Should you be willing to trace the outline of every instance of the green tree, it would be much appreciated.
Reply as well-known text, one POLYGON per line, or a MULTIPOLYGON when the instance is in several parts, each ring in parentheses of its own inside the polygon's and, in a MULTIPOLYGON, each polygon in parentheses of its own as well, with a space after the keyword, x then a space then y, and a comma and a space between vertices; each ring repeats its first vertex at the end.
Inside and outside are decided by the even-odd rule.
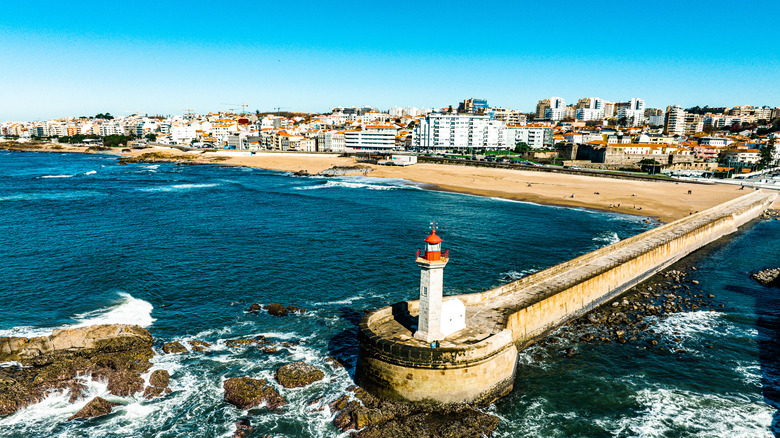
POLYGON ((776 148, 774 138, 768 142, 761 150, 761 157, 759 161, 759 167, 763 169, 764 168, 773 165, 773 156, 776 148))
POLYGON ((145 139, 152 142, 156 141, 157 136, 155 135, 157 134, 150 133, 145 136, 145 139))
POLYGON ((521 141, 517 142, 514 151, 517 153, 523 153, 529 150, 530 150, 530 146, 526 143, 521 141))
POLYGON ((97 114, 94 118, 97 119, 103 119, 110 120, 115 118, 108 112, 106 113, 101 113, 97 114))

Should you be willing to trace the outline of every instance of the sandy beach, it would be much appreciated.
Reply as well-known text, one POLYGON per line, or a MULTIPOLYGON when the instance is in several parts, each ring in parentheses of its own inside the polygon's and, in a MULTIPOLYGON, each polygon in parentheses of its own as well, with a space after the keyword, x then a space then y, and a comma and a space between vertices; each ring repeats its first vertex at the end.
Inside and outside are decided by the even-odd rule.
MULTIPOLYGON (((747 193, 734 185, 718 184, 698 184, 679 182, 629 180, 520 170, 421 163, 405 167, 365 165, 373 169, 367 176, 404 179, 427 185, 433 189, 553 205, 579 207, 652 217, 668 223, 747 193)), ((121 155, 137 156, 150 153, 170 154, 172 160, 178 157, 189 162, 236 165, 295 172, 302 170, 314 174, 334 166, 348 166, 357 164, 354 159, 331 154, 261 153, 250 155, 226 151, 213 153, 185 152, 171 148, 150 148, 129 152, 121 155)), ((85 148, 64 146, 59 152, 85 152, 85 148)), ((106 153, 120 153, 119 148, 106 153)))

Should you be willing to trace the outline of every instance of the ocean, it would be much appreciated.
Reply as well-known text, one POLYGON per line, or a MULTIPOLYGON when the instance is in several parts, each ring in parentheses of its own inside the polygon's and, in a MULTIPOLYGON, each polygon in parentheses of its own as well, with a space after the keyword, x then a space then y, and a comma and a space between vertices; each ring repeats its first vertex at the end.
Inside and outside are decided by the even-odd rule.
MULTIPOLYGON (((327 405, 352 385, 357 348, 356 325, 364 311, 418 296, 419 272, 413 260, 434 219, 452 259, 445 270, 445 294, 469 293, 488 289, 636 234, 656 225, 640 217, 432 191, 407 181, 362 177, 295 177, 289 173, 239 167, 178 165, 174 163, 118 165, 115 156, 45 153, 0 152, 0 336, 41 336, 53 329, 103 323, 132 323, 146 327, 156 339, 154 368, 170 371, 172 394, 156 400, 111 396, 103 383, 87 381, 89 394, 122 403, 111 415, 84 422, 65 422, 89 400, 70 404, 61 393, 0 420, 0 436, 121 437, 232 436, 235 421, 247 414, 222 400, 222 383, 227 377, 248 376, 270 380, 279 365, 302 359, 326 371, 326 379, 305 388, 280 391, 289 403, 279 414, 260 410, 251 418, 258 436, 310 437, 339 436, 327 405), (289 345, 276 353, 226 347, 225 340, 258 336, 289 345), (309 309, 307 313, 282 318, 245 312, 252 303, 277 303, 309 309), (196 340, 214 344, 207 352, 164 355, 159 348, 163 342, 196 340), (342 369, 330 366, 329 356, 347 365, 342 369), (323 401, 310 407, 307 402, 321 396, 323 401)), ((780 266, 780 221, 755 221, 733 236, 697 252, 682 263, 697 267, 689 275, 700 282, 696 291, 715 295, 718 306, 656 320, 655 331, 684 353, 660 352, 642 342, 538 345, 521 352, 515 391, 486 410, 502 419, 496 437, 769 437, 778 435, 777 408, 780 404, 777 343, 780 291, 758 285, 748 278, 753 270, 780 266), (560 354, 561 348, 575 348, 573 358, 560 354)))

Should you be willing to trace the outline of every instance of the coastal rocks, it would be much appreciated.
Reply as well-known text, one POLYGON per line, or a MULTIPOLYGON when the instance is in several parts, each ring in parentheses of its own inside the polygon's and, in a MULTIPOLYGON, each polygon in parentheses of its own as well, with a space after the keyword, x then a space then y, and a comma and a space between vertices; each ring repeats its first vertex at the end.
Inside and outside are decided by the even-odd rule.
POLYGON ((265 305, 261 307, 256 303, 249 307, 250 312, 255 312, 261 308, 267 311, 271 315, 280 317, 287 316, 291 313, 303 314, 308 310, 294 306, 285 306, 281 304, 276 303, 265 305))
POLYGON ((162 349, 165 354, 173 354, 186 353, 187 349, 178 341, 175 341, 163 344, 162 349))
POLYGON ((100 397, 96 397, 75 414, 69 417, 67 421, 71 421, 75 419, 88 419, 106 415, 112 412, 113 408, 120 405, 119 403, 111 402, 100 397))
POLYGON ((780 287, 780 268, 775 268, 773 269, 766 269, 755 273, 751 275, 752 279, 765 286, 771 286, 780 287))
POLYGON ((274 378, 285 388, 295 388, 307 386, 324 378, 324 373, 316 367, 302 361, 282 365, 277 371, 274 378))
POLYGON ((258 303, 253 303, 247 310, 247 312, 251 313, 255 313, 259 312, 262 308, 258 303))
POLYGON ((310 176, 311 174, 306 170, 300 170, 298 171, 293 173, 294 176, 310 176))
POLYGON ((242 418, 235 422, 236 430, 233 435, 233 438, 246 438, 250 436, 254 432, 254 428, 251 424, 250 420, 246 418, 242 418))
POLYGON ((770 219, 774 218, 776 219, 780 219, 780 210, 772 209, 767 209, 761 214, 760 218, 763 219, 770 219))
POLYGON ((362 438, 399 437, 411 436, 426 438, 466 438, 488 436, 497 428, 499 421, 497 417, 483 413, 469 406, 443 406, 431 404, 399 403, 381 400, 358 388, 353 390, 358 401, 348 401, 343 397, 330 404, 331 409, 342 407, 334 420, 334 425, 343 432, 354 429, 359 431, 351 433, 351 437, 362 438))
POLYGON ((71 391, 71 402, 83 396, 84 385, 78 381, 78 376, 91 375, 93 380, 107 381, 109 392, 119 395, 132 394, 142 390, 143 381, 139 376, 151 367, 149 360, 153 355, 151 334, 140 326, 116 324, 112 325, 99 325, 70 329, 54 330, 50 336, 27 338, 0 338, 0 362, 16 362, 20 366, 0 368, 0 415, 6 415, 42 400, 49 391, 71 391))
POLYGON ((371 167, 359 165, 353 166, 334 166, 318 173, 317 175, 322 176, 341 176, 353 174, 360 174, 365 175, 369 172, 374 171, 371 167))
POLYGON ((234 377, 226 380, 223 385, 224 391, 224 400, 232 404, 241 409, 249 409, 264 404, 269 409, 273 410, 286 404, 286 400, 272 387, 264 380, 259 380, 246 377, 234 377))
POLYGON ((196 340, 192 340, 188 342, 190 346, 191 346, 193 351, 200 352, 205 350, 206 349, 211 347, 211 344, 207 342, 203 341, 196 340))
POLYGON ((149 382, 149 386, 146 387, 144 391, 144 398, 151 399, 171 392, 170 388, 168 387, 170 382, 170 375, 168 371, 164 370, 156 370, 150 375, 149 382))

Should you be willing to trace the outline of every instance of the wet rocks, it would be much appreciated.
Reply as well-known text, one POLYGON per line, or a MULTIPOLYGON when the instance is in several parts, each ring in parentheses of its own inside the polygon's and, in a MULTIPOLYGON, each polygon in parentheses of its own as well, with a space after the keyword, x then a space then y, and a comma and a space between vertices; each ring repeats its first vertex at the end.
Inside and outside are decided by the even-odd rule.
POLYGON ((236 430, 233 435, 233 438, 245 438, 249 436, 254 432, 254 428, 251 424, 250 420, 247 418, 242 418, 235 422, 236 430))
POLYGON ((300 170, 298 171, 293 173, 294 176, 310 176, 311 174, 306 170, 300 170))
POLYGON ((469 438, 489 435, 497 428, 499 419, 466 405, 446 406, 430 404, 398 403, 379 399, 358 388, 355 392, 355 396, 359 401, 353 400, 348 402, 342 397, 331 404, 331 409, 344 406, 334 419, 334 425, 343 431, 360 429, 350 435, 357 438, 369 438, 410 436, 428 438, 469 438))
POLYGON ((278 303, 274 303, 261 307, 265 310, 272 316, 277 316, 281 317, 286 316, 291 313, 295 313, 302 314, 308 311, 305 309, 299 308, 295 306, 285 306, 278 303))
POLYGON ((207 342, 203 341, 196 340, 192 340, 188 342, 190 346, 191 346, 193 351, 201 352, 210 347, 211 347, 211 344, 207 342))
POLYGON ((263 308, 257 303, 253 303, 247 310, 247 312, 254 313, 260 312, 259 311, 263 308))
POLYGON ((765 219, 780 218, 780 210, 770 209, 768 209, 764 211, 760 217, 761 219, 765 219))
POLYGON ((224 400, 232 404, 241 409, 249 409, 264 404, 269 409, 275 409, 286 404, 286 400, 272 387, 268 384, 266 380, 259 380, 248 377, 234 377, 226 380, 223 385, 224 391, 224 400))
POLYGON ((751 278, 765 286, 773 286, 780 287, 780 268, 775 268, 773 269, 766 269, 755 273, 751 275, 751 278))
POLYGON ((154 398, 171 392, 169 387, 170 375, 167 370, 156 370, 150 375, 149 382, 149 386, 146 387, 144 391, 144 397, 148 399, 154 398))
POLYGON ((119 403, 111 402, 100 397, 96 397, 75 414, 68 418, 67 422, 76 419, 86 419, 106 415, 112 412, 113 408, 120 405, 119 403))
POLYGON ((307 386, 324 378, 324 373, 314 366, 302 361, 282 365, 277 371, 274 378, 285 388, 295 388, 307 386))
POLYGON ((334 166, 318 173, 317 175, 322 176, 340 176, 354 174, 362 174, 364 175, 373 170, 371 167, 359 165, 353 166, 334 166))
POLYGON ((165 354, 173 354, 186 353, 187 349, 178 341, 175 341, 163 344, 162 349, 165 354))
POLYGON ((139 376, 151 367, 149 360, 153 355, 151 334, 141 327, 133 325, 114 324, 110 325, 100 325, 52 331, 52 335, 32 338, 0 338, 0 362, 18 362, 21 366, 0 369, 0 415, 6 415, 39 401, 50 391, 71 391, 71 402, 82 397, 84 386, 77 378, 81 375, 91 375, 93 380, 107 381, 109 391, 113 394, 128 395, 143 390, 143 379, 139 376))

